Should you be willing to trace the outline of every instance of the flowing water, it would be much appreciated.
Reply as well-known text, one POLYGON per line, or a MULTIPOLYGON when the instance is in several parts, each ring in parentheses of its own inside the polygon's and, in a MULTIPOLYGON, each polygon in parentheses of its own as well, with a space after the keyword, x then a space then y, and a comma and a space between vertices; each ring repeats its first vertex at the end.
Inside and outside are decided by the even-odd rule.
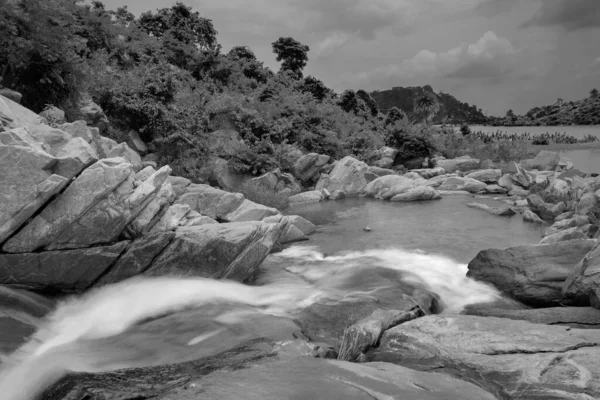
MULTIPOLYGON (((18 350, 4 357, 0 373, 0 392, 6 400, 30 400, 42 389, 69 371, 97 372, 186 361, 217 354, 253 338, 270 335, 285 321, 291 326, 294 315, 314 302, 339 299, 366 293, 376 288, 370 287, 364 273, 371 268, 390 270, 400 274, 406 283, 428 289, 438 294, 447 312, 459 312, 465 305, 497 298, 499 293, 489 286, 466 278, 467 264, 480 250, 536 243, 540 240, 539 228, 523 223, 519 216, 509 218, 493 216, 465 205, 474 199, 470 196, 449 196, 437 202, 403 204, 360 199, 352 199, 295 207, 288 213, 302 215, 319 226, 309 242, 292 246, 267 258, 262 267, 263 273, 255 287, 238 283, 198 278, 137 278, 102 288, 63 301, 45 318, 40 320, 37 332, 18 350), (369 225, 371 232, 363 230, 369 225)), ((489 204, 495 203, 488 199, 478 199, 489 204)))

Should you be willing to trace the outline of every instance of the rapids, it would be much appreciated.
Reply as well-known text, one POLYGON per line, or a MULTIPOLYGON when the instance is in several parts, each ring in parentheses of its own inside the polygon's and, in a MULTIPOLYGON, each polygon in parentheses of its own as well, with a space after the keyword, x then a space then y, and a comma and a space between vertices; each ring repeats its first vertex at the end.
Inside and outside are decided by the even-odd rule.
POLYGON ((432 291, 438 295, 446 313, 459 313, 466 305, 496 299, 500 295, 493 287, 468 279, 466 259, 483 247, 506 247, 516 240, 532 243, 539 238, 539 232, 522 225, 465 207, 470 198, 443 200, 450 208, 434 203, 405 206, 355 200, 320 205, 292 211, 320 223, 319 232, 306 244, 294 245, 267 258, 263 265, 263 273, 254 286, 233 282, 187 277, 136 278, 61 300, 50 314, 36 321, 38 329, 27 342, 11 354, 3 355, 0 367, 0 392, 6 400, 32 400, 42 390, 68 372, 100 372, 129 367, 139 367, 187 361, 216 354, 269 332, 275 321, 292 320, 301 310, 318 301, 331 301, 369 293, 377 288, 361 286, 365 269, 378 268, 394 271, 406 283, 432 291), (451 213, 453 205, 460 216, 461 226, 452 226, 441 220, 440 208, 451 213), (476 228, 491 222, 496 223, 494 234, 487 235, 476 228), (373 232, 365 233, 361 228, 367 225, 374 227, 373 232), (427 239, 414 246, 413 236, 427 239), (453 241, 447 237, 449 229, 456 231, 453 241))

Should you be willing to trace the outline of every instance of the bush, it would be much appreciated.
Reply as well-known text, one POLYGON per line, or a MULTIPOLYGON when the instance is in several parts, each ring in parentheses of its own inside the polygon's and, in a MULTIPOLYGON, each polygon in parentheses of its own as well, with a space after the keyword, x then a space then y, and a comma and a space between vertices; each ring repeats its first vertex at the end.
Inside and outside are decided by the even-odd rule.
POLYGON ((436 151, 436 147, 432 139, 432 128, 425 125, 410 125, 404 122, 396 124, 390 131, 386 139, 385 144, 398 150, 398 154, 396 158, 396 163, 403 163, 418 158, 425 158, 432 157, 436 151))
POLYGON ((470 128, 469 125, 465 124, 461 126, 460 131, 463 136, 468 136, 472 133, 470 128))
POLYGON ((289 204, 289 197, 286 195, 278 193, 267 187, 255 183, 250 180, 246 180, 241 186, 236 189, 236 191, 243 194, 248 200, 270 207, 274 207, 281 211, 287 208, 289 204))
POLYGON ((266 142, 261 142, 255 145, 246 146, 240 151, 229 157, 229 165, 232 171, 242 174, 247 174, 255 176, 259 176, 274 169, 279 167, 273 155, 274 152, 271 145, 266 142))
POLYGON ((503 140, 489 141, 472 135, 463 137, 456 134, 451 134, 447 135, 436 135, 435 140, 436 146, 445 158, 455 158, 461 156, 468 155, 474 158, 482 159, 490 159, 493 161, 519 161, 530 156, 527 142, 520 140, 503 140))

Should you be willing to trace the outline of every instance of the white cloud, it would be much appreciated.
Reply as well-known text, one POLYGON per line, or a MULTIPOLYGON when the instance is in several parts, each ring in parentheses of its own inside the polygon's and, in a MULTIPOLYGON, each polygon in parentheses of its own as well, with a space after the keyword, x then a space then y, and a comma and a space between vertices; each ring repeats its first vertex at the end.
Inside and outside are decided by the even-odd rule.
POLYGON ((334 32, 316 44, 314 53, 316 59, 322 59, 326 58, 341 48, 348 43, 351 39, 356 37, 357 35, 343 32, 334 32))
POLYGON ((390 65, 360 75, 359 79, 363 81, 387 81, 391 79, 406 80, 413 80, 417 78, 428 79, 447 77, 460 79, 464 78, 489 79, 497 78, 512 72, 516 64, 516 58, 518 51, 508 39, 498 36, 492 31, 488 31, 476 42, 472 44, 464 44, 444 52, 437 53, 427 50, 422 50, 413 57, 403 61, 398 64, 390 65))

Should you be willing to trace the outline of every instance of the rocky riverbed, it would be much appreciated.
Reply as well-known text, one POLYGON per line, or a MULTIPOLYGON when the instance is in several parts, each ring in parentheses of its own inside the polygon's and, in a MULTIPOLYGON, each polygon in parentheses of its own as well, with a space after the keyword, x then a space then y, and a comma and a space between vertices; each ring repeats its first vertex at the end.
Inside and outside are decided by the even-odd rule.
POLYGON ((546 399, 600 399, 600 251, 598 247, 600 180, 574 169, 572 163, 553 152, 542 152, 534 159, 500 165, 467 157, 431 160, 435 167, 404 171, 392 168, 394 149, 382 148, 370 165, 351 157, 335 160, 316 154, 298 154, 292 173, 273 172, 254 179, 273 190, 290 194, 291 214, 258 204, 225 188, 237 178, 218 159, 202 184, 171 175, 171 169, 143 159, 130 145, 105 138, 91 120, 81 120, 50 127, 43 118, 0 95, 0 348, 3 353, 0 390, 7 399, 281 399, 285 398, 546 399), (290 252, 273 254, 287 244, 308 239, 319 227, 293 212, 300 205, 360 196, 393 203, 426 202, 442 205, 444 196, 470 196, 472 211, 500 218, 521 218, 544 231, 540 243, 501 249, 481 249, 452 287, 430 284, 427 266, 438 265, 446 272, 459 265, 444 259, 378 251, 329 256, 307 251, 300 262, 290 262, 290 252), (461 291, 479 295, 460 303, 461 291), (484 202, 494 197, 505 206, 489 206, 484 202))

